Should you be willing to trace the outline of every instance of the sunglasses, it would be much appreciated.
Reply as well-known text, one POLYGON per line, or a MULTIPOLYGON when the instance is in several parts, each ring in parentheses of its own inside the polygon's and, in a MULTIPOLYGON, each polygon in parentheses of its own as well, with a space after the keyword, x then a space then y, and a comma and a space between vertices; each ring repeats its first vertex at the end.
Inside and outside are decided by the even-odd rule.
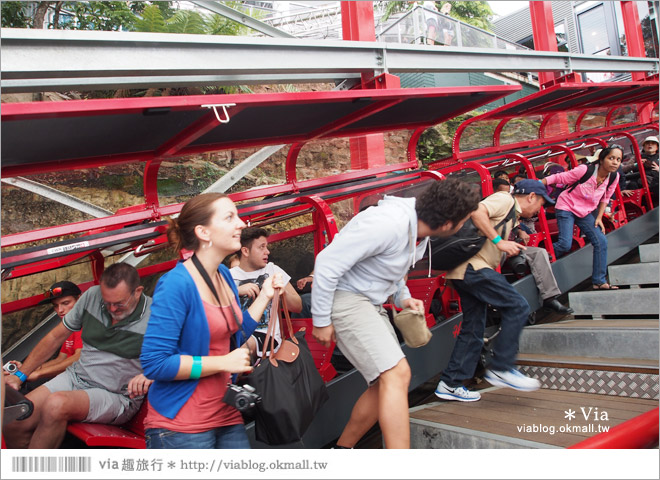
POLYGON ((44 298, 55 298, 61 295, 63 290, 62 287, 57 287, 55 288, 51 288, 47 291, 44 294, 44 298))
POLYGON ((613 143, 613 144, 608 145, 608 148, 611 149, 620 149, 618 150, 624 151, 623 147, 621 145, 613 143))

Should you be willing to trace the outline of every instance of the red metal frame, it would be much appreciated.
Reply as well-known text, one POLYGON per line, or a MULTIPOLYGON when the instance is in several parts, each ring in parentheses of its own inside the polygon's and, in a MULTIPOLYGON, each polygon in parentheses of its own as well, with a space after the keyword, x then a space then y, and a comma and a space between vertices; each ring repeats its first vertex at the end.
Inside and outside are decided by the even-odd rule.
POLYGON ((629 449, 654 448, 658 446, 659 440, 659 407, 652 410, 613 427, 607 432, 601 433, 578 443, 570 447, 572 449, 629 449))

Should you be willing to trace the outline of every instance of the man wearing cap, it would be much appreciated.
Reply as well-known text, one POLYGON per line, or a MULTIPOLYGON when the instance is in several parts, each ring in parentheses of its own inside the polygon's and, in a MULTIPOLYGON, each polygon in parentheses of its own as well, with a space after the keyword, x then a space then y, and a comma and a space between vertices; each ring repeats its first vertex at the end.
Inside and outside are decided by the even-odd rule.
POLYGON ((125 263, 117 263, 108 267, 101 276, 99 286, 93 286, 80 297, 71 311, 64 316, 63 320, 36 345, 19 370, 5 380, 9 386, 17 389, 36 368, 49 358, 72 332, 83 330, 83 348, 79 359, 58 376, 26 395, 34 404, 33 414, 27 419, 10 423, 2 428, 8 448, 57 448, 64 438, 68 423, 77 421, 113 424, 124 424, 138 411, 152 381, 143 376, 139 356, 150 313, 151 298, 144 295, 137 269, 125 263))
POLYGON ((512 194, 501 192, 494 193, 481 201, 478 209, 470 215, 473 223, 489 239, 476 255, 446 274, 446 278, 451 280, 460 297, 463 315, 460 333, 457 338, 449 363, 443 372, 435 394, 442 399, 468 402, 480 400, 480 393, 464 388, 463 383, 473 377, 482 349, 488 303, 502 313, 501 328, 494 350, 494 355, 484 378, 494 386, 507 387, 523 391, 533 391, 540 388, 540 381, 524 375, 514 368, 520 334, 527 321, 530 309, 526 299, 495 269, 500 265, 503 255, 514 256, 525 250, 537 284, 544 300, 544 305, 554 309, 558 305, 565 308, 554 298, 561 293, 552 274, 547 253, 544 249, 528 247, 506 239, 520 217, 534 217, 543 205, 554 203, 543 184, 537 180, 525 179, 516 183, 512 194), (507 222, 497 231, 494 227, 508 217, 513 207, 515 211, 515 218, 507 222))
MULTIPOLYGON (((32 390, 48 379, 52 378, 60 374, 70 365, 79 359, 82 348, 82 342, 81 331, 73 332, 64 342, 57 357, 44 363, 33 371, 27 378, 28 384, 28 390, 32 390)), ((81 292, 77 285, 68 281, 54 283, 44 295, 45 298, 39 302, 39 305, 48 304, 52 304, 54 311, 61 319, 72 309, 80 296, 81 292)), ((11 361, 20 370, 22 367, 22 363, 17 361, 11 361)))

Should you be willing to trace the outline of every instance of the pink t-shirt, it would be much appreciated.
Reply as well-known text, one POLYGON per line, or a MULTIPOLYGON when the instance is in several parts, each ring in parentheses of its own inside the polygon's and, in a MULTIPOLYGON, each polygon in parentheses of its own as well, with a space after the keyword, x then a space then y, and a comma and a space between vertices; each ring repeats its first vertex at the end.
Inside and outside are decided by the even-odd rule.
MULTIPOLYGON (((163 428, 174 431, 188 433, 199 433, 223 426, 242 424, 243 420, 241 413, 233 407, 228 405, 222 401, 230 378, 230 372, 221 372, 200 379, 193 393, 172 420, 158 413, 153 407, 149 406, 148 413, 144 423, 145 428, 163 428)), ((229 354, 230 348, 230 334, 238 329, 229 306, 219 307, 203 301, 210 332, 209 356, 229 354), (227 325, 233 330, 228 331, 227 325)), ((235 311, 240 315, 240 311, 232 298, 235 311)))
MULTIPOLYGON (((608 203, 615 190, 619 180, 619 175, 608 189, 609 176, 599 185, 597 185, 597 167, 592 176, 585 182, 576 186, 572 191, 564 190, 559 196, 556 202, 555 208, 559 210, 569 211, 578 217, 583 218, 596 209, 599 203, 608 203)), ((545 178, 547 185, 563 184, 568 186, 578 181, 584 174, 587 170, 587 165, 581 165, 571 170, 551 175, 545 178)))

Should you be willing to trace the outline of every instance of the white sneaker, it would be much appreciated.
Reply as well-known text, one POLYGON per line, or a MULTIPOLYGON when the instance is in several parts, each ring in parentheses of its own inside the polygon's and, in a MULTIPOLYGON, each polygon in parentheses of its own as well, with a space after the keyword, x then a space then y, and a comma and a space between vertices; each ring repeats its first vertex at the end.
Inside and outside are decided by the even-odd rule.
POLYGON ((440 381, 435 391, 436 396, 442 399, 449 400, 453 400, 465 402, 472 402, 480 400, 481 396, 478 392, 469 390, 462 386, 453 388, 448 386, 444 381, 440 381))
POLYGON ((506 387, 522 391, 535 391, 540 388, 541 384, 537 379, 531 378, 524 375, 517 370, 513 368, 507 371, 501 371, 487 370, 483 378, 493 386, 506 387))

